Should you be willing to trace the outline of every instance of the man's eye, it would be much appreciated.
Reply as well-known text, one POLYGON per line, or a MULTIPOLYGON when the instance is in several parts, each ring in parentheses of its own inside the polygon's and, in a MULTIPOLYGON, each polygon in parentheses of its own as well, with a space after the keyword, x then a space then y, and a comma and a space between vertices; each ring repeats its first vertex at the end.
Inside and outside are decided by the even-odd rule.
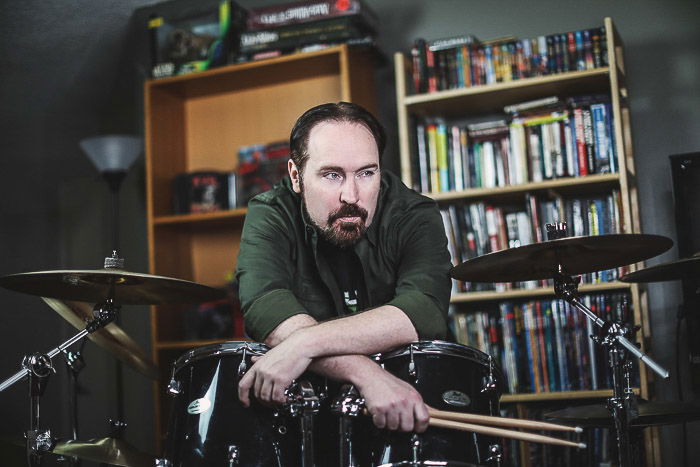
POLYGON ((370 177, 374 175, 375 175, 376 171, 374 170, 366 170, 359 173, 360 177, 370 177))
POLYGON ((324 178, 331 180, 339 180, 341 177, 341 175, 335 172, 329 172, 325 174, 324 173, 324 178))

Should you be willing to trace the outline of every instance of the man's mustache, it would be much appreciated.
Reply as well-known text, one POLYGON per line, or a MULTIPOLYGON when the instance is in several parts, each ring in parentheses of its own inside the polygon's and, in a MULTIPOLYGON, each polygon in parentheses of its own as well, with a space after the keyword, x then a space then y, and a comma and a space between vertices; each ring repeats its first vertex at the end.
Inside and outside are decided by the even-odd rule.
POLYGON ((344 217, 360 217, 363 222, 366 221, 368 214, 367 210, 361 207, 356 204, 343 204, 340 208, 329 215, 328 222, 329 225, 338 219, 344 217))

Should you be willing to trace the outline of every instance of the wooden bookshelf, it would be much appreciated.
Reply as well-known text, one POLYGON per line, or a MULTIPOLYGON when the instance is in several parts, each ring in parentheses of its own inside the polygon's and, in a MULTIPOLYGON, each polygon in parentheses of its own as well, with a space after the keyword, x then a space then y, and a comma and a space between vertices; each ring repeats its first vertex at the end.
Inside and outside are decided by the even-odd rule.
MULTIPOLYGON (((426 193, 442 206, 446 205, 484 201, 496 205, 522 201, 527 193, 553 194, 557 196, 585 194, 615 189, 621 194, 621 224, 623 233, 640 233, 640 219, 630 124, 622 41, 610 18, 605 18, 604 25, 608 54, 608 66, 584 71, 575 71, 490 84, 412 95, 408 88, 412 78, 410 70, 411 62, 402 52, 394 55, 401 176, 406 185, 413 186, 414 154, 413 122, 418 119, 441 119, 447 121, 468 121, 482 115, 492 116, 497 113, 503 114, 503 106, 555 95, 560 96, 595 94, 608 94, 611 99, 618 166, 616 173, 612 173, 555 179, 493 188, 474 188, 461 191, 426 193)), ((516 289, 494 292, 453 293, 451 302, 467 312, 476 310, 484 303, 554 297, 553 287, 533 289, 516 289)), ((595 293, 628 291, 634 308, 634 323, 642 328, 636 339, 644 351, 649 334, 646 299, 646 293, 639 285, 612 282, 581 285, 580 293, 595 293)), ((563 401, 571 399, 602 399, 611 395, 611 390, 502 395, 503 403, 525 404, 546 401, 563 401)), ((640 387, 634 390, 646 399, 650 396, 651 378, 645 366, 639 363, 640 387)), ((658 454, 651 448, 646 457, 658 460, 658 454)), ((632 271, 644 265, 630 265, 632 271)))
MULTIPOLYGON (((374 76, 376 51, 342 45, 318 51, 222 67, 199 73, 147 81, 145 87, 146 184, 147 220, 150 273, 184 279, 216 287, 223 286, 227 275, 235 270, 241 231, 246 212, 245 208, 202 214, 172 215, 172 180, 179 173, 201 170, 233 171, 237 166, 237 151, 241 146, 287 140, 293 123, 308 108, 325 102, 350 101, 358 103, 375 113, 374 76)), ((151 311, 153 361, 159 366, 161 377, 154 387, 156 439, 160 441, 164 433, 168 414, 168 402, 165 391, 173 361, 188 349, 222 341, 218 340, 192 341, 185 340, 184 306, 156 306, 151 311)))

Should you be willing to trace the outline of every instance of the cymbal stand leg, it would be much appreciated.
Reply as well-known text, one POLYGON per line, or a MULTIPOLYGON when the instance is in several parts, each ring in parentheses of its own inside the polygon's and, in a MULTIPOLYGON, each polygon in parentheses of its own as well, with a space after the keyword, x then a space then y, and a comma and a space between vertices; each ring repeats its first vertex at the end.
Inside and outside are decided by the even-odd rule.
POLYGON ((596 342, 608 348, 608 355, 613 377, 613 396, 608 399, 608 407, 612 414, 615 425, 618 444, 618 460, 621 467, 630 466, 629 421, 638 416, 635 396, 631 388, 630 379, 631 362, 627 360, 625 349, 642 361, 663 378, 669 378, 669 373, 644 353, 624 336, 629 332, 623 323, 611 323, 600 318, 578 299, 578 277, 574 278, 563 273, 560 264, 559 269, 554 278, 554 286, 557 297, 566 301, 581 312, 595 324, 601 328, 605 334, 602 339, 594 338, 596 342))
POLYGON ((29 385, 30 407, 30 413, 29 430, 25 433, 26 443, 27 461, 30 466, 41 465, 41 456, 52 449, 55 443, 51 435, 50 430, 42 430, 40 427, 40 400, 48 383, 48 378, 55 370, 52 365, 50 358, 44 354, 36 353, 25 357, 22 363, 28 377, 29 385))

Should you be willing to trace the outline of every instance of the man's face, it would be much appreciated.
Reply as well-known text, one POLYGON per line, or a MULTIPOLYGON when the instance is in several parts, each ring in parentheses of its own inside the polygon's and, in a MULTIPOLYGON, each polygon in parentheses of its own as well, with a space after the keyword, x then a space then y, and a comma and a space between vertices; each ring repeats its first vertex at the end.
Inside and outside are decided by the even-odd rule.
POLYGON ((305 208, 311 220, 327 240, 341 247, 347 247, 357 242, 371 224, 376 210, 380 186, 379 154, 376 143, 370 131, 364 125, 345 122, 322 122, 313 127, 309 134, 307 150, 309 156, 301 174, 290 159, 288 166, 294 190, 302 195, 305 208))

